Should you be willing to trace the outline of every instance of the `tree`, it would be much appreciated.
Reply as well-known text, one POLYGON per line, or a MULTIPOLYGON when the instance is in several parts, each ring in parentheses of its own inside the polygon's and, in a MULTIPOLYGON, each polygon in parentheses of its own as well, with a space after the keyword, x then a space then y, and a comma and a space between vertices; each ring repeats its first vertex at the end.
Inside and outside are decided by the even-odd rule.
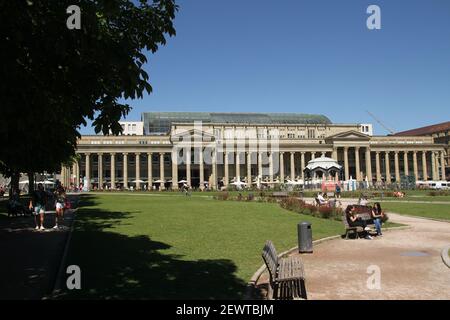
POLYGON ((48 1, 19 0, 0 2, 0 20, 2 24, 0 31, 0 50, 2 57, 0 68, 1 83, 0 88, 0 113, 0 172, 10 177, 18 187, 19 172, 56 171, 63 162, 70 161, 75 152, 80 126, 86 124, 86 119, 92 120, 96 132, 119 134, 121 130, 118 121, 130 111, 129 105, 119 102, 120 98, 129 99, 142 98, 144 92, 152 92, 148 74, 143 68, 147 60, 144 51, 156 52, 159 46, 166 44, 166 37, 175 35, 173 20, 178 7, 173 0, 136 1, 126 0, 68 0, 48 1), (81 29, 69 29, 66 24, 69 15, 65 10, 74 3, 81 9, 81 29))

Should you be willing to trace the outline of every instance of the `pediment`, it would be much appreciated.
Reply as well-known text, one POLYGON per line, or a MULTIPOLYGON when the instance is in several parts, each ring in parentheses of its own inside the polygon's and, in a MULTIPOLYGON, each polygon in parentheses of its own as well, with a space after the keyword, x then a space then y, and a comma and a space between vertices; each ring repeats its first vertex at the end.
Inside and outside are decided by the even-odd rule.
POLYGON ((343 132, 326 138, 328 140, 336 141, 343 140, 357 140, 362 141, 360 140, 366 141, 371 140, 369 136, 360 132, 354 130, 350 130, 350 131, 343 132))
POLYGON ((174 141, 185 141, 196 140, 196 139, 204 141, 214 141, 215 137, 211 134, 207 132, 196 129, 192 129, 181 132, 176 133, 178 134, 172 134, 171 136, 171 140, 174 141))

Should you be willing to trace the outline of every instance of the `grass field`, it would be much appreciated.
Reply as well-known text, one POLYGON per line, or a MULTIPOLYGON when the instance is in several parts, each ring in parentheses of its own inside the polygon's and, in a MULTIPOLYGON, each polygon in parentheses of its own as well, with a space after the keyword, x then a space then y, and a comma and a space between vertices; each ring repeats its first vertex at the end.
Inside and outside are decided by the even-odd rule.
POLYGON ((401 214, 405 214, 415 216, 419 216, 427 218, 434 218, 439 219, 450 220, 450 204, 419 203, 405 203, 385 202, 381 202, 383 209, 389 211, 401 214))
POLYGON ((280 252, 297 245, 297 223, 304 220, 311 221, 314 239, 343 233, 342 222, 304 216, 282 209, 276 204, 251 202, 219 201, 210 198, 124 195, 93 195, 83 196, 83 208, 79 210, 69 252, 68 263, 79 265, 82 271, 82 291, 67 293, 70 298, 152 298, 160 299, 189 298, 219 299, 224 298, 242 298, 246 283, 263 262, 261 258, 261 250, 266 240, 272 240, 280 252))

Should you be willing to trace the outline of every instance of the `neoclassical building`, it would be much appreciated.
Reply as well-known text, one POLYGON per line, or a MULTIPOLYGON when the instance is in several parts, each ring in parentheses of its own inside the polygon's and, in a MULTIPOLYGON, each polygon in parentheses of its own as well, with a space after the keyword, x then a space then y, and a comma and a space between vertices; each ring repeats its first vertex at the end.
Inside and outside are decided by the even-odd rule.
POLYGON ((205 113, 149 112, 142 115, 144 135, 103 136, 99 135, 83 136, 79 139, 77 151, 79 160, 70 167, 62 167, 61 178, 64 185, 84 183, 86 188, 137 188, 177 189, 184 184, 201 188, 208 186, 213 189, 238 181, 251 184, 258 180, 272 185, 289 181, 307 181, 304 169, 311 159, 324 156, 336 159, 343 169, 339 180, 354 179, 374 184, 399 182, 405 177, 414 175, 417 180, 436 180, 445 179, 445 145, 435 143, 433 136, 373 136, 371 124, 335 124, 322 115, 280 113, 205 113))

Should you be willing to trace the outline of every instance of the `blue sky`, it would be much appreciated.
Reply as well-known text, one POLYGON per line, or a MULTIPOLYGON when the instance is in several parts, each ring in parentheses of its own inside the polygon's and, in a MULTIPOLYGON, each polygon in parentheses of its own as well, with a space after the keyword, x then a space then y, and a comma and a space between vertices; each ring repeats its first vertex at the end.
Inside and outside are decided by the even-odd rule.
MULTIPOLYGON (((175 20, 177 36, 169 39, 167 45, 150 57, 146 67, 154 92, 140 100, 127 101, 133 108, 126 120, 139 120, 142 112, 149 111, 269 112, 294 112, 326 114, 334 123, 374 123, 376 135, 388 133, 365 112, 369 110, 388 126, 397 131, 450 120, 450 0, 398 0, 392 1, 338 0, 179 0, 180 9, 175 20), (381 30, 368 30, 366 26, 367 8, 371 3, 381 7, 381 30)), ((83 128, 82 133, 93 133, 92 128, 83 128)))

